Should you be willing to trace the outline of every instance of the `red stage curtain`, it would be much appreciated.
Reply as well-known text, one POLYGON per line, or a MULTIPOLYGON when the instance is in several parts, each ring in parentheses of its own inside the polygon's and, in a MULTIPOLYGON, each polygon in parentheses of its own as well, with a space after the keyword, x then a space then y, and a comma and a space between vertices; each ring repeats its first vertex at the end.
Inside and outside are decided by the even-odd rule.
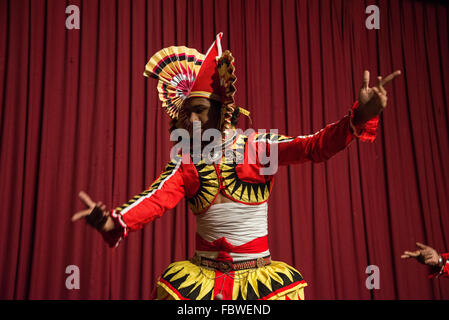
MULTIPOLYGON (((426 243, 440 251, 449 251, 449 133, 448 99, 449 95, 449 6, 437 2, 407 1, 342 1, 244 0, 200 1, 165 0, 151 1, 1 0, 0 5, 0 198, 2 206, 0 217, 0 297, 6 299, 148 299, 160 274, 170 262, 189 258, 194 252, 194 217, 183 202, 160 219, 131 235, 116 249, 108 249, 99 234, 82 222, 70 223, 71 215, 84 207, 76 195, 82 189, 111 208, 120 205, 147 187, 159 174, 169 157, 168 117, 160 107, 155 80, 144 78, 142 74, 146 63, 157 50, 170 45, 186 45, 205 52, 218 32, 224 32, 223 47, 232 51, 237 69, 237 104, 250 109, 254 129, 276 129, 287 135, 309 134, 344 116, 356 98, 364 69, 370 70, 372 85, 377 77, 401 68, 404 74, 389 86, 389 106, 382 115, 377 139, 373 144, 356 142, 326 163, 284 167, 279 170, 269 204, 269 244, 274 259, 284 261, 299 269, 309 284, 305 294, 307 299, 449 299, 449 280, 428 280, 428 269, 416 262, 400 260, 402 250, 413 249, 416 241, 426 243), (374 3, 380 8, 380 30, 367 30, 365 7, 374 3), (81 12, 80 30, 66 29, 67 5, 78 5, 81 12), (68 265, 77 265, 80 271, 80 290, 68 290, 65 285, 68 265), (378 265, 380 273, 380 289, 368 290, 365 285, 368 265, 378 265)), ((242 120, 241 127, 249 126, 248 120, 242 120)))

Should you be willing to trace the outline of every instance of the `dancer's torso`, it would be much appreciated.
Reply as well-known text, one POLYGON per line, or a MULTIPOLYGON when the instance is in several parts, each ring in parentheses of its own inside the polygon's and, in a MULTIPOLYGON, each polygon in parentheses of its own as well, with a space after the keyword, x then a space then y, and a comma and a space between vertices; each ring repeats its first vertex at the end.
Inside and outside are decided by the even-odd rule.
POLYGON ((257 205, 250 205, 233 201, 220 194, 206 212, 196 216, 197 235, 196 242, 196 251, 198 255, 213 259, 239 261, 255 259, 269 255, 267 236, 268 231, 267 224, 267 202, 257 205))

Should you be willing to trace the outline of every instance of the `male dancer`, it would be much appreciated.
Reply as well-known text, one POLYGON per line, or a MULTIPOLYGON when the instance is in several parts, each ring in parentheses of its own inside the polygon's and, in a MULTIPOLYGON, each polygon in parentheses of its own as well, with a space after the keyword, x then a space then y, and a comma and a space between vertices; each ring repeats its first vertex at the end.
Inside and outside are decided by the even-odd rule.
POLYGON ((115 246, 132 231, 139 229, 173 207, 185 197, 197 220, 196 249, 194 257, 186 261, 180 261, 170 264, 157 283, 156 299, 304 299, 304 288, 307 284, 298 270, 282 262, 271 260, 267 237, 267 201, 271 190, 274 173, 261 155, 266 155, 278 165, 285 165, 310 161, 318 162, 326 160, 345 148, 355 139, 372 142, 375 138, 378 116, 387 105, 387 97, 384 85, 399 75, 401 71, 396 71, 383 79, 379 76, 377 86, 369 87, 369 72, 365 70, 358 100, 341 120, 331 124, 313 135, 292 137, 277 134, 253 132, 242 134, 234 129, 238 113, 249 114, 245 109, 234 106, 235 79, 232 53, 221 49, 221 33, 205 55, 186 47, 171 47, 160 50, 147 63, 144 75, 158 79, 158 90, 162 105, 172 119, 172 129, 185 130, 190 141, 197 133, 201 136, 212 129, 219 132, 220 138, 209 150, 203 145, 190 147, 175 153, 163 172, 150 187, 120 207, 109 212, 101 202, 95 203, 83 191, 79 195, 89 208, 72 216, 74 221, 86 216, 87 222, 99 230, 110 246, 115 246))

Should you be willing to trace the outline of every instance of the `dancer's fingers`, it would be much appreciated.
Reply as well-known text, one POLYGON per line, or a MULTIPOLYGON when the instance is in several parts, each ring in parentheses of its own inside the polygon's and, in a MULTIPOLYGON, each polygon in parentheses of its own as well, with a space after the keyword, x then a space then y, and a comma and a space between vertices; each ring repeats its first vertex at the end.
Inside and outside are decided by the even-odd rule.
POLYGON ((73 222, 74 222, 90 214, 91 210, 92 209, 85 209, 87 210, 83 210, 78 212, 73 215, 71 219, 72 221, 73 222))
POLYGON ((390 74, 384 78, 383 78, 382 82, 382 86, 384 86, 398 76, 401 75, 401 70, 398 70, 390 74))
POLYGON ((419 242, 416 242, 416 244, 419 248, 424 249, 430 248, 428 246, 423 244, 419 242))
POLYGON ((80 191, 79 194, 80 199, 90 208, 96 207, 95 206, 95 202, 93 201, 92 200, 88 194, 83 191, 80 191))
POLYGON ((362 88, 367 89, 369 88, 369 82, 370 74, 368 70, 365 70, 363 74, 362 88))

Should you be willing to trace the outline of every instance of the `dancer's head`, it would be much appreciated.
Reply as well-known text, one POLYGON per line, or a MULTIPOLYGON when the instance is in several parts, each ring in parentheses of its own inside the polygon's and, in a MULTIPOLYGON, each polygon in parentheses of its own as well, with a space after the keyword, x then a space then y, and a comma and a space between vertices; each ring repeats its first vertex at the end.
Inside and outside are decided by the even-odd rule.
POLYGON ((234 102, 235 84, 236 79, 234 72, 234 59, 229 51, 222 52, 221 45, 221 32, 205 55, 201 54, 197 50, 185 47, 171 47, 163 49, 156 53, 146 65, 144 75, 153 77, 159 80, 158 86, 159 96, 163 106, 172 119, 171 128, 189 128, 195 120, 200 121, 203 129, 215 128, 223 132, 227 129, 232 129, 236 122, 239 113, 250 114, 246 110, 236 107, 234 102))

